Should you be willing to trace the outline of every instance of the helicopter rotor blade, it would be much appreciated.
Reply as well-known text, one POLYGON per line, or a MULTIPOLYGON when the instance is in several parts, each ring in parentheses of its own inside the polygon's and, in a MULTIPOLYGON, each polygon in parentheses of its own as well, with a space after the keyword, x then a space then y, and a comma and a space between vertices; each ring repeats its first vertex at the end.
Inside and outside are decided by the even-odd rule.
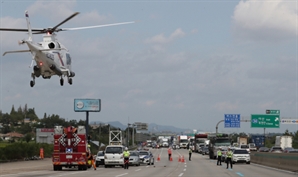
POLYGON ((70 28, 64 28, 59 31, 63 31, 78 30, 85 29, 96 28, 105 27, 112 26, 121 25, 135 23, 134 21, 130 22, 125 22, 119 23, 107 24, 103 25, 89 26, 84 27, 70 28))
MULTIPOLYGON (((10 28, 0 28, 0 31, 7 31, 22 32, 28 32, 28 29, 24 29, 10 28)), ((42 29, 32 29, 32 31, 34 31, 39 32, 44 30, 42 29)))
MULTIPOLYGON (((79 14, 79 12, 75 12, 75 13, 67 18, 63 21, 57 25, 50 29, 49 30, 50 33, 55 32, 58 27, 66 22, 74 17, 79 14)), ((60 29, 57 30, 60 31, 60 29)))

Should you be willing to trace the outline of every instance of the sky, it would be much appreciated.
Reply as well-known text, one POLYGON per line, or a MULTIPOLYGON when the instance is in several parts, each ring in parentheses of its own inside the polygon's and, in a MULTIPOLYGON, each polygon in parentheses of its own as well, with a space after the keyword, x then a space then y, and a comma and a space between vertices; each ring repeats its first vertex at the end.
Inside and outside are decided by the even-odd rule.
MULTIPOLYGON (((70 52, 72 59, 72 68, 76 75, 73 79, 73 86, 66 83, 60 87, 59 76, 54 76, 50 79, 37 78, 33 89, 29 85, 32 69, 28 67, 31 63, 32 57, 30 53, 22 53, 2 55, 7 50, 27 50, 26 45, 18 45, 18 40, 28 39, 28 34, 19 32, 0 32, 0 109, 4 113, 10 113, 13 104, 15 108, 26 105, 30 108, 34 108, 38 117, 42 118, 45 113, 49 115, 56 114, 67 120, 86 120, 86 112, 74 112, 74 99, 101 99, 101 111, 89 113, 89 121, 119 121, 125 125, 129 122, 153 123, 203 131, 215 131, 216 124, 223 119, 225 114, 241 114, 241 119, 250 120, 252 114, 265 114, 267 109, 280 110, 280 118, 298 119, 298 61, 297 48, 298 2, 294 0, 217 0, 135 1, 121 0, 102 1, 98 0, 36 1, 2 0, 0 4, 0 28, 27 28, 24 12, 28 10, 32 28, 42 28, 53 27, 74 13, 81 13, 60 27, 68 28, 134 21, 137 23, 109 27, 61 32, 57 33, 57 38, 70 52)), ((252 128, 249 122, 241 122, 240 128, 225 128, 223 123, 219 123, 217 131, 228 133, 234 132, 263 133, 264 128, 252 128)), ((298 124, 281 124, 279 128, 267 128, 265 132, 283 132, 287 129, 291 132, 298 131, 298 124)), ((34 35, 33 39, 37 42, 42 41, 42 35, 34 35)))

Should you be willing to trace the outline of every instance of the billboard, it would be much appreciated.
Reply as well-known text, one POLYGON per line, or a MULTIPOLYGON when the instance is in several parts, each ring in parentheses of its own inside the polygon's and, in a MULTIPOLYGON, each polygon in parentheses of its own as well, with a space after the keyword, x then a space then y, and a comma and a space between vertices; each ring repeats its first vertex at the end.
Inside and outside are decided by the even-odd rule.
POLYGON ((101 108, 101 100, 99 99, 74 99, 74 111, 77 112, 100 112, 101 108))

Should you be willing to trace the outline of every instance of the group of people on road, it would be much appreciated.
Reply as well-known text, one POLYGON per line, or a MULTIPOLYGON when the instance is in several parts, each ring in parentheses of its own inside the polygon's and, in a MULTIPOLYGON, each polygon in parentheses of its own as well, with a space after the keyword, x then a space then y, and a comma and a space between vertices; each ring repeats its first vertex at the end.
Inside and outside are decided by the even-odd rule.
MULTIPOLYGON (((126 146, 123 152, 124 162, 124 169, 128 169, 129 167, 129 162, 130 152, 129 152, 127 147, 126 146)), ((231 170, 233 166, 232 163, 232 159, 233 153, 229 147, 228 150, 226 153, 226 158, 227 168, 226 166, 227 170, 230 163, 231 170)), ((96 165, 95 167, 94 159, 91 152, 90 147, 90 145, 88 145, 87 154, 88 161, 92 163, 91 164, 94 168, 95 171, 96 169, 96 165)), ((217 165, 220 165, 221 167, 222 157, 222 148, 219 148, 217 152, 217 165)), ((172 150, 169 146, 168 151, 168 158, 170 162, 172 157, 172 150)), ((189 161, 191 161, 192 151, 193 151, 192 147, 190 147, 188 148, 189 154, 189 161)))
MULTIPOLYGON (((226 158, 227 168, 226 166, 227 170, 230 163, 231 170, 233 166, 232 163, 232 159, 233 153, 229 147, 228 150, 226 153, 226 158)), ((222 160, 222 148, 219 148, 217 152, 217 165, 221 165, 219 166, 223 165, 221 164, 222 160)))

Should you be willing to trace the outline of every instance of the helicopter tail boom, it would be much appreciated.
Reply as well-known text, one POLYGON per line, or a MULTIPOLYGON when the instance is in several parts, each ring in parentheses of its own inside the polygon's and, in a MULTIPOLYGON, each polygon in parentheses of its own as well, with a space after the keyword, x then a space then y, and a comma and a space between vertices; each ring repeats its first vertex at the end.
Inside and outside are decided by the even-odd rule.
POLYGON ((32 35, 32 31, 30 22, 29 17, 28 11, 25 11, 25 15, 27 23, 28 31, 29 36, 28 41, 32 41, 33 40, 32 35))

